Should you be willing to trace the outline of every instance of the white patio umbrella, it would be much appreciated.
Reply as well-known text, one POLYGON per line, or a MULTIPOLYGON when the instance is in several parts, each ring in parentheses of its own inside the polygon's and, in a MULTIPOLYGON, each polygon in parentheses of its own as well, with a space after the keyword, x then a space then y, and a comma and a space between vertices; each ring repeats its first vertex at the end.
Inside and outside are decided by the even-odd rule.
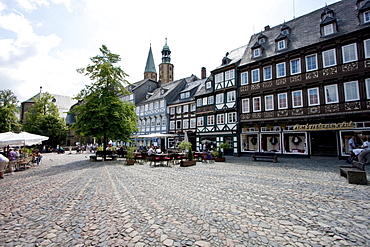
POLYGON ((5 145, 3 146, 10 145, 29 146, 36 144, 49 139, 49 137, 33 134, 26 132, 19 132, 21 133, 17 134, 10 135, 0 139, 0 145, 5 145))

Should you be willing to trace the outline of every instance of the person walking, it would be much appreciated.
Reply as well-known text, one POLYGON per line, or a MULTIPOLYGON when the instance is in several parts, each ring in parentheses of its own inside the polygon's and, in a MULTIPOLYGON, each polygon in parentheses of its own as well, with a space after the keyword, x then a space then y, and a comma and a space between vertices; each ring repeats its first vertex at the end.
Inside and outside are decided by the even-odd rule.
POLYGON ((360 147, 363 149, 359 155, 358 156, 358 161, 362 163, 369 162, 370 162, 370 143, 368 138, 364 138, 364 142, 362 146, 360 147))
POLYGON ((10 175, 13 175, 14 173, 14 166, 17 161, 18 156, 16 152, 15 152, 13 148, 10 148, 9 151, 8 155, 9 161, 9 169, 10 175))
POLYGON ((4 171, 6 166, 9 162, 9 159, 3 155, 1 153, 0 156, 0 179, 4 179, 4 171))

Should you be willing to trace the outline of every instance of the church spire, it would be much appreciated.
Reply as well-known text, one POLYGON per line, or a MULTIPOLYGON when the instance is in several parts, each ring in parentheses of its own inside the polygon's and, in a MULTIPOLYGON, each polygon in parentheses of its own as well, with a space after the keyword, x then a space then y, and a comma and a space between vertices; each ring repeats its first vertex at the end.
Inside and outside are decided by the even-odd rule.
POLYGON ((169 46, 167 44, 167 37, 166 39, 164 47, 163 45, 162 54, 162 63, 170 63, 171 59, 171 52, 169 46))
POLYGON ((173 81, 173 80, 174 70, 173 72, 174 67, 172 63, 171 65, 171 52, 167 44, 167 39, 166 37, 166 41, 161 53, 162 53, 162 62, 159 66, 159 79, 160 85, 173 81))
POLYGON ((145 79, 149 78, 154 80, 157 81, 157 74, 153 57, 151 46, 151 43, 150 45, 150 49, 148 55, 145 69, 144 74, 144 79, 145 79))

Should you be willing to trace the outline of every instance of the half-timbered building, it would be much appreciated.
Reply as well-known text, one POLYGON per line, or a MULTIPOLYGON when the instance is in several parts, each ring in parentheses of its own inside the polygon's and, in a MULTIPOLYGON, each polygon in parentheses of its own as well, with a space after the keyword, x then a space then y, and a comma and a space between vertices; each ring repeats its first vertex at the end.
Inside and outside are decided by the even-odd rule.
POLYGON ((250 152, 274 152, 284 154, 311 155, 334 155, 343 156, 348 155, 348 139, 353 135, 357 136, 356 143, 361 144, 361 138, 370 138, 370 1, 358 0, 344 0, 322 8, 300 17, 271 28, 267 26, 264 31, 252 36, 247 46, 239 67, 239 76, 240 153, 244 154, 250 152))

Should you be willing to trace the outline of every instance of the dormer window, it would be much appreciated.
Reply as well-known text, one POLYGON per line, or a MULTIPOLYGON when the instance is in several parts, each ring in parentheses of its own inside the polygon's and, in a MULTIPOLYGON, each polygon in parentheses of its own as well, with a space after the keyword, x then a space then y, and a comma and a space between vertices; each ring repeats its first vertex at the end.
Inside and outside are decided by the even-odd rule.
POLYGON ((321 15, 320 31, 322 37, 330 35, 337 32, 337 28, 336 19, 334 16, 334 11, 327 8, 326 8, 321 15))
POLYGON ((210 89, 212 85, 211 86, 211 81, 207 81, 206 83, 206 87, 205 85, 206 89, 210 89))
POLYGON ((281 34, 275 39, 276 45, 276 50, 278 51, 283 50, 287 48, 288 48, 288 37, 286 35, 282 34, 281 34))
POLYGON ((265 43, 267 41, 267 37, 265 35, 261 34, 260 34, 258 38, 258 43, 261 44, 265 43))
POLYGON ((286 35, 290 34, 290 28, 285 24, 284 24, 281 29, 281 33, 282 35, 286 35))
POLYGON ((363 15, 364 17, 364 23, 369 23, 370 21, 370 11, 366 11, 366 13, 365 11, 363 15))
POLYGON ((252 47, 253 58, 260 57, 262 54, 262 47, 257 41, 252 47))
POLYGON ((370 23, 370 1, 358 1, 357 4, 359 8, 358 11, 358 15, 360 23, 361 24, 366 24, 370 23))
POLYGON ((323 32, 324 36, 326 36, 334 33, 334 26, 332 22, 331 24, 330 24, 323 26, 323 32))
POLYGON ((188 91, 180 94, 180 99, 185 99, 190 97, 190 92, 188 91))
POLYGON ((285 40, 281 40, 279 41, 278 42, 278 50, 281 50, 286 48, 286 44, 285 40))

